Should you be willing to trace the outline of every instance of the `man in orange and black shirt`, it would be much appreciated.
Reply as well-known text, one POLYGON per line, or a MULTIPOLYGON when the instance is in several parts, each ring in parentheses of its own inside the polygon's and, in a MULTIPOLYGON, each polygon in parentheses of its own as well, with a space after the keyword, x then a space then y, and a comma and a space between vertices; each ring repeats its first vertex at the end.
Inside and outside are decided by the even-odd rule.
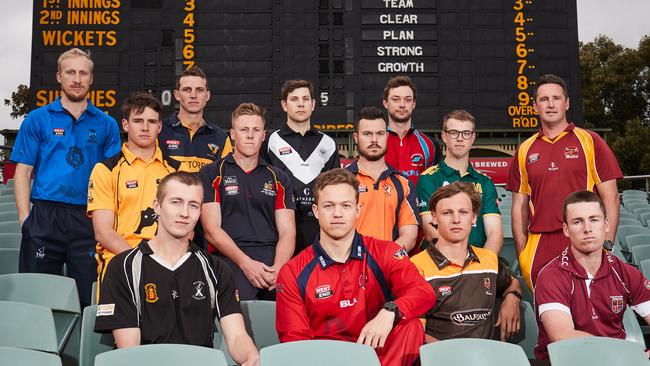
POLYGON ((416 193, 412 183, 393 168, 387 165, 384 159, 387 145, 387 124, 382 111, 375 107, 366 107, 361 110, 359 118, 355 126, 356 131, 353 135, 358 147, 359 155, 358 161, 350 165, 347 169, 354 174, 359 182, 359 202, 361 206, 360 213, 356 221, 356 229, 364 235, 371 236, 378 239, 394 241, 402 246, 406 251, 410 251, 415 245, 418 228, 416 193))
POLYGON ((121 123, 129 138, 118 154, 95 165, 90 177, 89 186, 87 212, 92 219, 95 236, 98 242, 96 247, 98 267, 98 284, 102 282, 108 262, 116 255, 137 246, 144 239, 152 239, 156 233, 157 225, 153 204, 159 180, 176 171, 180 164, 173 160, 166 160, 156 144, 156 139, 161 128, 160 115, 162 108, 159 102, 148 93, 135 93, 126 100, 122 109, 125 116, 121 123))
POLYGON ((436 293, 436 305, 425 314, 425 330, 427 342, 456 338, 479 338, 492 339, 495 325, 500 326, 500 339, 503 340, 515 334, 520 328, 519 302, 521 298, 519 282, 491 250, 469 245, 469 235, 480 211, 481 200, 472 183, 458 181, 437 189, 431 198, 429 206, 431 210, 433 223, 438 226, 439 237, 437 242, 411 259, 420 272, 431 285, 436 293), (494 309, 497 295, 503 298, 495 323, 494 309))

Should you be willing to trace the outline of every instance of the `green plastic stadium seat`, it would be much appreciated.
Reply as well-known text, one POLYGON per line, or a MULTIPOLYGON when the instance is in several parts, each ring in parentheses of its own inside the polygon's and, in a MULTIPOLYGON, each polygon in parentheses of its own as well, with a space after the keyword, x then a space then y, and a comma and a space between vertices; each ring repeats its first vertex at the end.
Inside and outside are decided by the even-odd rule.
POLYGON ((0 248, 13 248, 17 249, 21 247, 20 246, 22 235, 19 233, 0 233, 0 248))
POLYGON ((247 328, 256 345, 259 349, 280 343, 275 326, 276 315, 276 303, 273 301, 242 301, 241 304, 244 317, 247 328))
POLYGON ((650 232, 647 232, 647 233, 627 235, 625 239, 629 249, 631 250, 633 247, 643 245, 650 245, 650 232))
POLYGON ((10 203, 14 203, 15 201, 15 197, 13 196, 8 195, 6 196, 0 196, 0 204, 10 203))
POLYGON ((621 250, 620 245, 614 245, 614 246, 611 253, 622 261, 627 263, 628 261, 627 259, 621 250))
POLYGON ((279 344, 263 348, 260 353, 260 366, 301 366, 305 365, 322 366, 328 365, 347 366, 380 366, 379 360, 375 352, 371 347, 350 342, 327 340, 307 340, 279 344))
POLYGON ((10 347, 0 347, 0 365, 41 366, 61 366, 61 359, 56 355, 48 353, 25 349, 10 347))
POLYGON ((4 274, 17 273, 19 268, 19 249, 15 248, 0 248, 0 275, 4 274))
POLYGON ((15 195, 14 188, 2 188, 4 189, 0 189, 0 196, 13 196, 15 195))
POLYGON ((54 321, 51 310, 43 306, 18 302, 6 301, 0 301, 0 346, 4 346, 29 349, 54 353, 59 352, 54 321))
POLYGON ((648 365, 648 360, 642 347, 638 343, 623 340, 605 337, 581 337, 555 342, 548 345, 550 361, 553 366, 578 366, 583 365, 598 366, 602 365, 617 366, 648 365))
POLYGON ((619 218, 623 218, 636 219, 637 218, 634 213, 632 213, 625 211, 621 211, 619 215, 621 217, 619 218))
POLYGON ((637 264, 646 259, 650 259, 650 244, 648 245, 638 245, 631 248, 632 258, 632 262, 633 264, 637 264))
POLYGON ((15 301, 44 306, 50 308, 53 314, 59 349, 63 364, 69 364, 68 360, 73 363, 77 360, 79 351, 80 327, 79 321, 81 310, 75 281, 70 278, 55 275, 32 273, 0 274, 0 301, 15 301))
POLYGON ((520 346, 504 342, 492 340, 472 338, 463 338, 446 340, 424 345, 420 349, 421 362, 422 366, 459 365, 486 366, 525 366, 529 365, 528 358, 520 346))
POLYGON ((97 354, 113 350, 115 341, 111 333, 104 334, 96 333, 94 331, 96 316, 97 305, 92 305, 85 308, 83 312, 81 327, 81 337, 79 357, 79 366, 93 366, 97 354))
POLYGON ((646 278, 650 278, 650 259, 644 259, 646 260, 642 260, 639 264, 639 268, 646 278))
POLYGON ((634 212, 635 209, 640 208, 650 207, 650 204, 646 201, 629 201, 629 202, 625 204, 626 210, 629 212, 634 212))
POLYGON ((631 307, 627 307, 624 313, 623 324, 626 334, 626 340, 634 342, 640 344, 645 350, 646 345, 642 329, 637 319, 633 309, 631 307))
MULTIPOLYGON (((534 348, 537 342, 538 336, 538 327, 535 316, 535 312, 531 304, 527 301, 521 301, 519 306, 520 310, 521 327, 518 333, 507 341, 518 345, 523 349, 526 356, 531 359, 535 359, 534 348)), ((494 340, 499 340, 500 334, 500 330, 496 327, 494 334, 494 340)), ((501 299, 497 298, 498 303, 495 307, 495 312, 499 310, 501 299)))
POLYGON ((621 250, 625 253, 630 251, 626 241, 626 237, 630 235, 637 234, 650 234, 650 229, 642 226, 630 225, 625 225, 621 226, 619 225, 617 232, 616 239, 617 243, 621 246, 621 250))
POLYGON ((227 364, 222 352, 218 350, 205 347, 179 344, 154 344, 114 350, 98 354, 95 359, 95 366, 142 366, 146 365, 167 366, 189 365, 194 366, 226 366, 227 364))
POLYGON ((0 222, 0 233, 21 233, 22 231, 20 222, 16 220, 17 221, 10 221, 0 222))
POLYGON ((650 212, 645 212, 647 213, 641 213, 639 216, 639 221, 641 221, 643 225, 643 226, 648 227, 650 223, 650 212))
POLYGON ((650 213, 650 207, 639 207, 634 210, 635 219, 636 218, 639 220, 641 220, 641 215, 645 213, 650 213))
POLYGON ((635 226, 643 226, 641 221, 640 221, 635 218, 619 218, 619 226, 626 225, 626 226, 630 225, 635 226))
POLYGON ((648 193, 642 190, 624 190, 622 193, 623 196, 634 196, 647 198, 648 197, 648 193))
POLYGON ((91 295, 90 304, 93 305, 97 304, 97 295, 96 297, 97 292, 97 288, 98 284, 96 280, 95 282, 93 282, 91 290, 91 295))
POLYGON ((6 187, 9 188, 13 188, 15 186, 15 182, 13 178, 9 179, 7 181, 6 187))

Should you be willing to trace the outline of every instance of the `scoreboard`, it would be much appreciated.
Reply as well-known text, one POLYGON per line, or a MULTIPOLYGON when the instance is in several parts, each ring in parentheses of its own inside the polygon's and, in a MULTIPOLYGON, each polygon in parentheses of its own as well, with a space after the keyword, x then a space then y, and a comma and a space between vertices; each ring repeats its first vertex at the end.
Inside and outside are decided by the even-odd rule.
POLYGON ((582 123, 579 71, 576 0, 142 0, 34 0, 32 57, 30 86, 32 107, 47 104, 60 94, 55 75, 58 54, 72 47, 91 50, 95 64, 94 81, 89 97, 95 105, 119 119, 121 102, 133 91, 149 90, 163 102, 167 115, 178 107, 173 95, 176 77, 186 68, 197 65, 206 71, 212 93, 206 112, 208 118, 225 127, 229 127, 231 110, 241 102, 253 102, 269 108, 270 128, 278 127, 286 120, 280 104, 282 82, 288 79, 303 78, 315 83, 317 106, 311 121, 322 130, 350 130, 358 110, 367 105, 381 106, 384 85, 391 76, 403 74, 410 75, 419 88, 413 122, 420 130, 439 130, 442 116, 454 109, 466 109, 476 117, 478 130, 524 130, 539 127, 538 118, 531 107, 535 81, 545 73, 557 74, 567 81, 572 102, 569 119, 582 123))

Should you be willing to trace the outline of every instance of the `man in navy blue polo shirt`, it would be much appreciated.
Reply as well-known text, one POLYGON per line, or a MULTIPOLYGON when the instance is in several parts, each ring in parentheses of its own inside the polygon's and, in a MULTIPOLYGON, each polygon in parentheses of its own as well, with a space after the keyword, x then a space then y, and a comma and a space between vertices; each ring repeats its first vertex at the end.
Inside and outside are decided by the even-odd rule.
POLYGON ((241 300, 267 299, 272 301, 275 297, 275 281, 280 268, 291 258, 295 247, 295 219, 291 180, 281 170, 266 163, 259 155, 265 135, 264 109, 252 103, 243 103, 235 109, 232 115, 231 137, 234 142, 234 150, 232 154, 203 168, 200 172, 205 194, 201 217, 206 238, 231 266, 241 300))
POLYGON ((31 272, 60 274, 65 262, 68 275, 75 279, 82 305, 89 303, 92 283, 96 278, 96 264, 94 259, 95 241, 91 220, 86 215, 86 210, 89 176, 95 164, 120 152, 120 138, 118 126, 115 120, 94 106, 86 97, 93 80, 93 63, 88 53, 76 48, 62 53, 58 60, 57 80, 61 85, 61 96, 53 102, 31 112, 22 123, 10 160, 16 163, 15 182, 16 203, 20 221, 23 225, 19 268, 20 272, 31 272), (32 172, 34 176, 34 184, 30 184, 32 172), (30 201, 34 204, 30 212, 30 201))

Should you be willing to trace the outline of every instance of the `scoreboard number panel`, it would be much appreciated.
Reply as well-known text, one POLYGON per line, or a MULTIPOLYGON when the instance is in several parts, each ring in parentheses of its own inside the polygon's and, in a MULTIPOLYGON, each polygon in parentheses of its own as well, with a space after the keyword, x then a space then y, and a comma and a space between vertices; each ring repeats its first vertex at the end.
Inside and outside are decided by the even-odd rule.
MULTIPOLYGON (((312 120, 320 129, 350 129, 358 111, 365 105, 381 106, 383 87, 391 76, 402 74, 410 75, 419 87, 414 123, 422 130, 439 130, 442 116, 453 109, 466 109, 476 116, 479 130, 523 130, 539 127, 539 119, 532 106, 535 84, 540 75, 554 73, 566 79, 574 107, 581 105, 578 54, 576 0, 513 0, 491 1, 446 0, 76 0, 34 0, 30 103, 32 108, 49 103, 61 93, 54 74, 58 55, 71 47, 91 50, 95 64, 94 84, 88 97, 99 107, 119 119, 121 102, 133 91, 149 90, 163 102, 166 116, 179 108, 173 96, 175 78, 185 69, 196 64, 206 70, 212 95, 206 111, 208 118, 229 128, 230 112, 238 103, 250 101, 262 104, 269 110, 269 128, 279 127, 286 119, 280 105, 282 83, 287 79, 304 78, 315 82, 317 107, 312 120)), ((581 108, 572 108, 568 116, 579 124, 583 121, 581 108)))

